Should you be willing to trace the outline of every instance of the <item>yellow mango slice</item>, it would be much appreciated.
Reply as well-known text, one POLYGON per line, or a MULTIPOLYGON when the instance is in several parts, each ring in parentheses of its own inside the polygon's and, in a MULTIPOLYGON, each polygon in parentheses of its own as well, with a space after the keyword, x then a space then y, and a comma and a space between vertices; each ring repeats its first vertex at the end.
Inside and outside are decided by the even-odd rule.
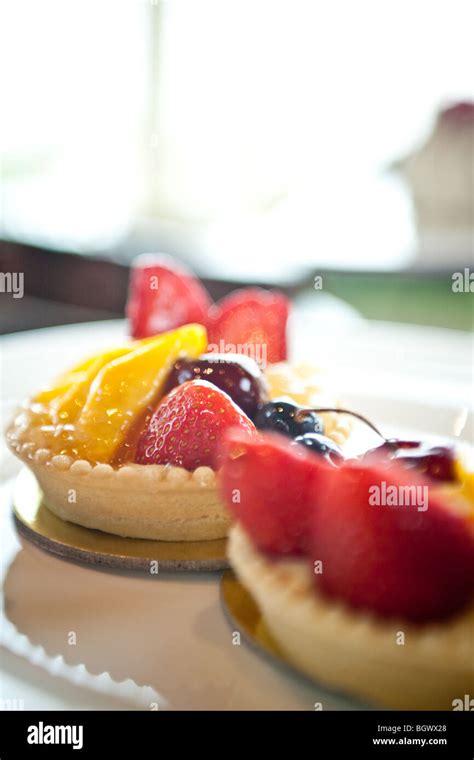
POLYGON ((51 402, 51 411, 54 422, 70 423, 74 421, 82 409, 87 398, 91 384, 102 368, 114 360, 131 353, 134 348, 130 345, 110 350, 96 357, 86 364, 82 371, 75 372, 70 385, 51 402))
POLYGON ((461 484, 461 493, 464 498, 468 500, 471 506, 471 514, 474 518, 474 471, 471 470, 463 460, 458 458, 455 462, 455 469, 456 475, 461 484))
MULTIPOLYGON (((139 341, 132 341, 127 345, 121 348, 101 352, 90 356, 66 372, 60 375, 49 385, 44 388, 33 397, 32 403, 37 403, 45 405, 49 404, 55 400, 61 398, 73 385, 91 382, 94 377, 103 366, 110 361, 132 350, 140 345, 145 345, 154 340, 157 336, 153 336, 139 341)), ((75 395, 72 391, 69 395, 73 396, 75 395)))
POLYGON ((62 394, 87 371, 98 357, 95 355, 85 360, 75 367, 62 374, 54 380, 52 384, 41 390, 33 399, 33 403, 47 404, 62 394))
POLYGON ((109 462, 134 420, 146 407, 158 397, 173 362, 182 354, 195 359, 207 349, 207 334, 203 325, 191 324, 142 342, 137 342, 129 353, 111 361, 100 370, 91 385, 83 407, 75 422, 74 443, 74 451, 92 461, 109 462))
POLYGON ((119 348, 105 350, 88 357, 66 372, 57 377, 52 383, 40 391, 33 399, 33 403, 48 404, 59 399, 74 386, 83 382, 91 382, 94 377, 103 366, 110 361, 131 351, 138 342, 131 342, 127 345, 119 348))

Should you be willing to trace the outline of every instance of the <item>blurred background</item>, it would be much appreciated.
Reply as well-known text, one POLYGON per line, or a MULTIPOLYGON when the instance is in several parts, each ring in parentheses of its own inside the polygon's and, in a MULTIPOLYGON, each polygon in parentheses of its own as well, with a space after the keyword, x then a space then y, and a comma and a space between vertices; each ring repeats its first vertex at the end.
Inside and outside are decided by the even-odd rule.
POLYGON ((35 327, 115 317, 123 313, 130 260, 142 251, 164 251, 177 255, 202 276, 216 298, 238 283, 275 284, 330 316, 348 318, 357 314, 373 319, 472 329, 472 299, 469 292, 452 293, 452 273, 473 265, 474 88, 472 42, 474 11, 471 0, 331 1, 289 0, 52 0, 3 0, 1 27, 2 83, 0 264, 2 272, 24 272, 24 298, 0 293, 1 331, 7 333, 35 327), (315 292, 314 276, 322 276, 322 287, 315 292))

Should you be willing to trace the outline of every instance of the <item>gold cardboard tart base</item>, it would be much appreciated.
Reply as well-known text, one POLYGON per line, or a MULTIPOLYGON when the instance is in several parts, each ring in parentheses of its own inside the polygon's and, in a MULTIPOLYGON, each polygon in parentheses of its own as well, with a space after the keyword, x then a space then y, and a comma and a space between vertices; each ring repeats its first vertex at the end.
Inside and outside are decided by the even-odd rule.
POLYGON ((263 650, 268 654, 279 659, 286 665, 290 667, 266 627, 259 609, 251 595, 238 579, 232 570, 227 570, 223 575, 221 583, 221 598, 226 612, 231 621, 240 632, 244 634, 249 641, 258 648, 263 650))
POLYGON ((158 562, 158 573, 162 571, 213 571, 225 569, 229 567, 226 555, 226 539, 203 541, 173 542, 120 537, 97 530, 87 528, 62 520, 51 512, 44 503, 42 494, 35 477, 29 470, 25 469, 19 475, 14 488, 13 507, 15 523, 20 534, 40 548, 62 558, 92 565, 118 569, 150 572, 152 562, 158 562))

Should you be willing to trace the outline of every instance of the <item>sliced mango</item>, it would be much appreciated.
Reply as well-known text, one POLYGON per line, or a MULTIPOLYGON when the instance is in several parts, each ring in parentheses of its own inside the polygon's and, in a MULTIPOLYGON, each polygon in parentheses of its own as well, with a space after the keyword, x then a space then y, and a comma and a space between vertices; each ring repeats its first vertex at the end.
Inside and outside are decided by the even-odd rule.
POLYGON ((33 399, 33 403, 47 404, 62 394, 87 371, 97 358, 97 356, 92 356, 85 360, 75 367, 58 377, 49 385, 40 391, 33 399))
POLYGON ((33 399, 33 403, 45 404, 49 404, 59 399, 74 386, 88 380, 91 382, 95 375, 105 364, 114 359, 131 351, 136 344, 130 343, 127 345, 119 348, 103 351, 90 356, 66 372, 57 377, 52 383, 40 391, 33 399))
POLYGON ((110 350, 94 358, 85 366, 82 371, 75 372, 72 381, 66 389, 52 400, 51 405, 51 409, 53 420, 64 424, 74 422, 84 405, 88 396, 89 390, 93 381, 103 367, 115 360, 128 354, 133 350, 133 346, 131 345, 110 350))
POLYGON ((472 513, 474 517, 474 473, 463 460, 458 458, 455 462, 455 469, 456 475, 461 484, 461 492, 464 497, 470 504, 472 508, 472 513))
MULTIPOLYGON (((145 345, 154 340, 157 336, 153 336, 139 341, 134 341, 123 347, 115 349, 100 352, 90 356, 66 372, 60 375, 49 385, 44 388, 34 396, 32 402, 46 405, 59 399, 70 390, 72 386, 87 385, 87 382, 91 383, 97 373, 105 364, 122 355, 131 351, 139 345, 145 345)), ((68 396, 75 397, 75 392, 71 391, 68 396)), ((58 401, 58 412, 63 411, 58 401)), ((67 410, 67 403, 65 403, 65 410, 67 410)))
POLYGON ((74 450, 88 459, 101 462, 109 462, 134 420, 152 402, 158 397, 173 362, 182 354, 195 359, 207 349, 207 335, 204 326, 192 324, 132 345, 132 351, 105 364, 92 382, 83 407, 75 421, 74 450))

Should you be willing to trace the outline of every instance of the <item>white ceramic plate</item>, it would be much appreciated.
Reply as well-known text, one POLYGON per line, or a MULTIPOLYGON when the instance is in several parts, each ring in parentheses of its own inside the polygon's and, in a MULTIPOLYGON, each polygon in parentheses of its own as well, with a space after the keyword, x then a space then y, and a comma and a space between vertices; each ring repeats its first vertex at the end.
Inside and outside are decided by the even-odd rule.
MULTIPOLYGON (((312 709, 320 701, 325 709, 356 709, 361 706, 346 698, 320 689, 289 671, 281 670, 244 644, 235 645, 231 629, 221 610, 218 579, 211 574, 198 577, 168 575, 153 579, 99 571, 66 563, 25 543, 22 549, 11 525, 8 510, 1 511, 3 598, 8 600, 9 617, 0 619, 0 634, 3 647, 0 698, 23 698, 25 708, 113 708, 124 706, 146 709, 169 707, 188 709, 312 709), (76 645, 68 644, 69 632, 76 632, 76 645)), ((461 435, 472 440, 472 336, 458 332, 346 319, 328 333, 328 321, 297 314, 292 329, 296 358, 331 365, 345 404, 369 415, 387 434, 451 434, 463 413, 466 421, 461 435)), ((82 356, 125 337, 124 322, 116 321, 46 329, 2 338, 0 344, 2 355, 2 412, 5 419, 18 401, 82 356)), ((17 466, 4 448, 2 462, 4 480, 17 466)), ((8 485, 4 486, 3 497, 8 500, 8 485)))

